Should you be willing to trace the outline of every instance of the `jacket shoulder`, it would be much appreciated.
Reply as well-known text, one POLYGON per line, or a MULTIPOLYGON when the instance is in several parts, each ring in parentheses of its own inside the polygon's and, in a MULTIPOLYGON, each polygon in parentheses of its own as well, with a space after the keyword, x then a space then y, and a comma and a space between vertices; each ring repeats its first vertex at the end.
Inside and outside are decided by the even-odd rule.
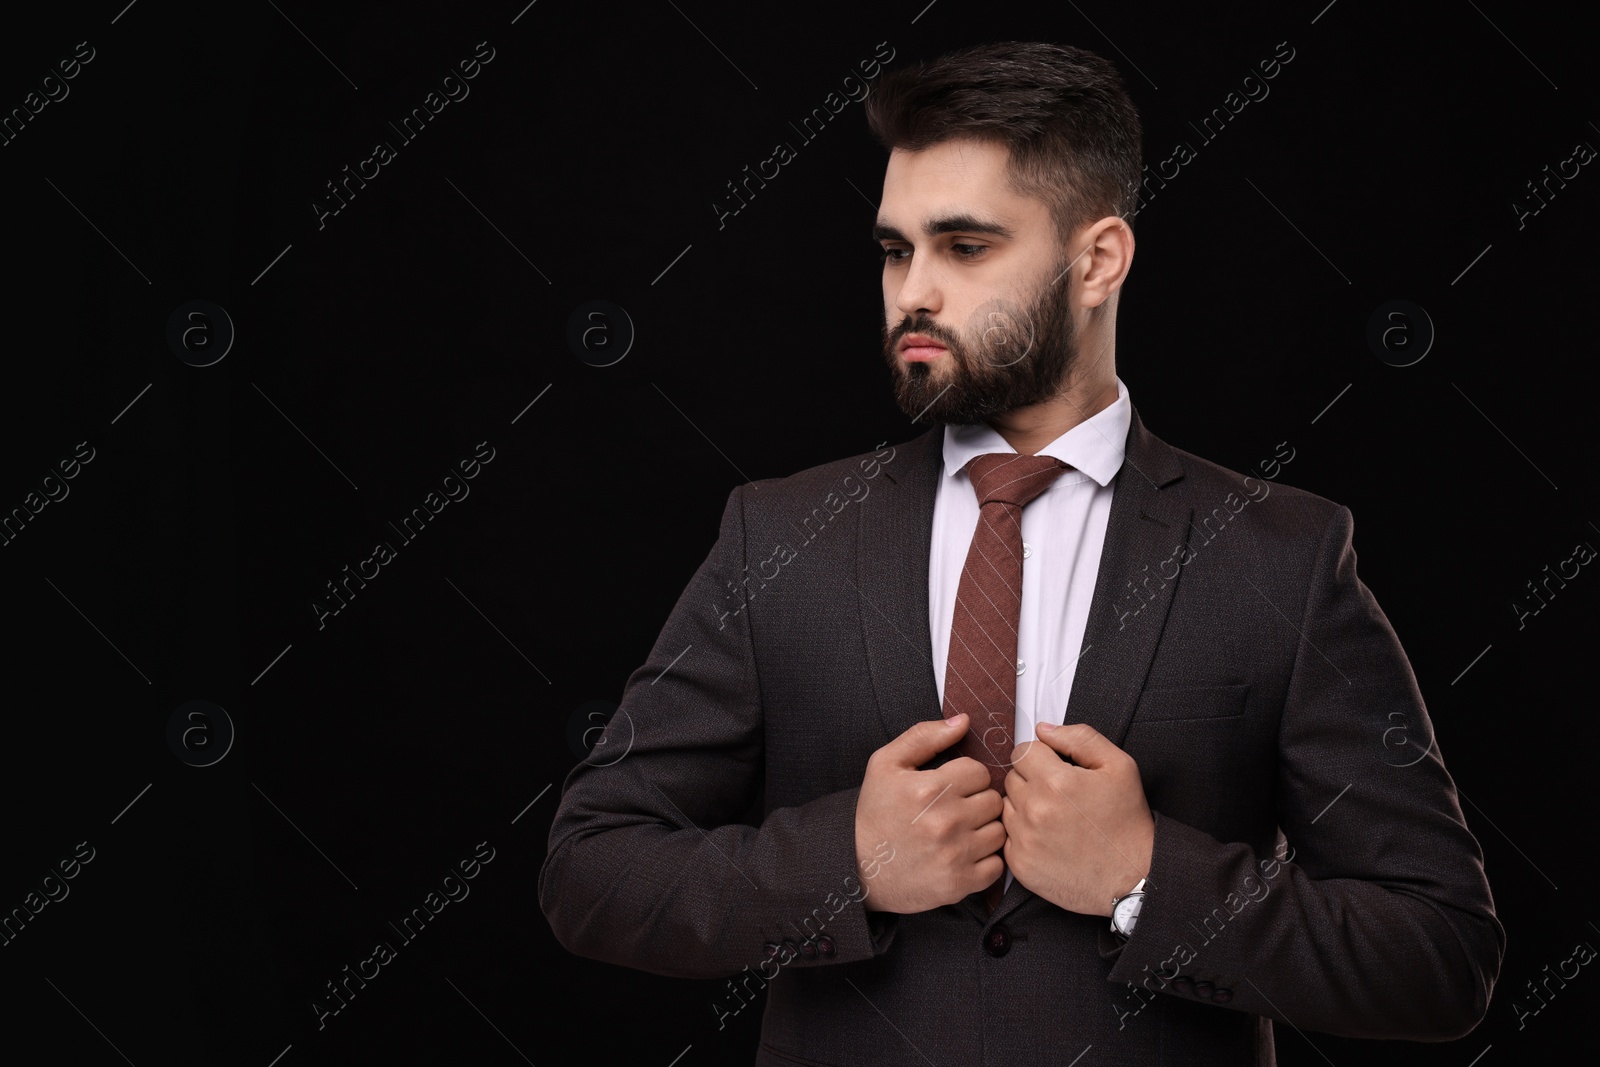
POLYGON ((763 498, 776 499, 823 497, 830 491, 850 494, 853 483, 873 480, 888 472, 904 467, 908 448, 914 451, 925 443, 923 437, 909 442, 891 443, 886 441, 875 450, 815 465, 786 476, 751 480, 745 487, 754 490, 743 495, 747 505, 763 498))
MULTIPOLYGON (((1288 441, 1281 442, 1248 473, 1235 470, 1159 439, 1140 424, 1131 429, 1128 456, 1141 467, 1165 472, 1160 495, 1170 495, 1193 508, 1195 523, 1220 511, 1237 514, 1248 506, 1256 536, 1270 541, 1303 543, 1310 539, 1313 546, 1342 512, 1346 523, 1352 522, 1347 508, 1335 501, 1283 481, 1289 476, 1297 452, 1288 441)), ((1135 475, 1125 466, 1118 479, 1135 475)))

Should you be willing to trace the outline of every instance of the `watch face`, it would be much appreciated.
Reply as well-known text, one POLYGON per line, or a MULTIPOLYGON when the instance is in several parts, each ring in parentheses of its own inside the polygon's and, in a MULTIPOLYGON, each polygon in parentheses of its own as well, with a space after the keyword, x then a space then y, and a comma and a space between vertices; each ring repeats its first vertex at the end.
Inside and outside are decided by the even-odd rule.
POLYGON ((1119 929, 1126 931, 1130 929, 1140 912, 1144 898, 1142 893, 1135 893, 1120 900, 1115 907, 1113 917, 1119 929))

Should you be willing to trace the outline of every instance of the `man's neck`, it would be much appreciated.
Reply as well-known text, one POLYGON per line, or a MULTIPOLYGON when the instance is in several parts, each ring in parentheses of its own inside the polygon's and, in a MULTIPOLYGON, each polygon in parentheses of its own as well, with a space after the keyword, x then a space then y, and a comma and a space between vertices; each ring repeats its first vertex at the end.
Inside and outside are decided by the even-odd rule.
POLYGON ((1048 401, 1013 411, 989 420, 988 424, 1019 454, 1032 455, 1073 428, 1111 405, 1119 397, 1115 376, 1085 389, 1071 387, 1063 394, 1048 401))

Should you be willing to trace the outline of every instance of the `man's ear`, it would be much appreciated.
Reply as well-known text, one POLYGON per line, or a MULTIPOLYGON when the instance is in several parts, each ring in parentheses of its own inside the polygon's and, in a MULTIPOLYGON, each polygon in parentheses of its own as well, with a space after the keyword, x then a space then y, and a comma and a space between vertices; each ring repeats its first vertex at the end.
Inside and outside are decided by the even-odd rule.
POLYGON ((1117 293, 1131 268, 1135 244, 1132 228, 1119 216, 1107 216, 1081 230, 1070 249, 1071 272, 1076 278, 1080 306, 1098 309, 1117 293))

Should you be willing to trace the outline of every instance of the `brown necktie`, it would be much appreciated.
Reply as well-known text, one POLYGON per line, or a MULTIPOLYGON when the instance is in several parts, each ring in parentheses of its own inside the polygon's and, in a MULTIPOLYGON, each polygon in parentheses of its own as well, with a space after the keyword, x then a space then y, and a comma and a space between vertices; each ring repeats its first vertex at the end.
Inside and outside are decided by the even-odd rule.
MULTIPOLYGON (((943 707, 945 719, 964 712, 969 715, 969 728, 956 748, 959 755, 972 757, 988 766, 992 786, 1004 796, 1004 780, 1011 764, 1016 700, 1017 655, 1023 569, 1020 519, 1022 507, 1045 490, 1069 466, 1052 456, 993 453, 975 457, 966 467, 980 506, 979 518, 959 582, 946 667, 943 707)), ((998 905, 1004 887, 1004 873, 983 894, 991 912, 998 905)))

